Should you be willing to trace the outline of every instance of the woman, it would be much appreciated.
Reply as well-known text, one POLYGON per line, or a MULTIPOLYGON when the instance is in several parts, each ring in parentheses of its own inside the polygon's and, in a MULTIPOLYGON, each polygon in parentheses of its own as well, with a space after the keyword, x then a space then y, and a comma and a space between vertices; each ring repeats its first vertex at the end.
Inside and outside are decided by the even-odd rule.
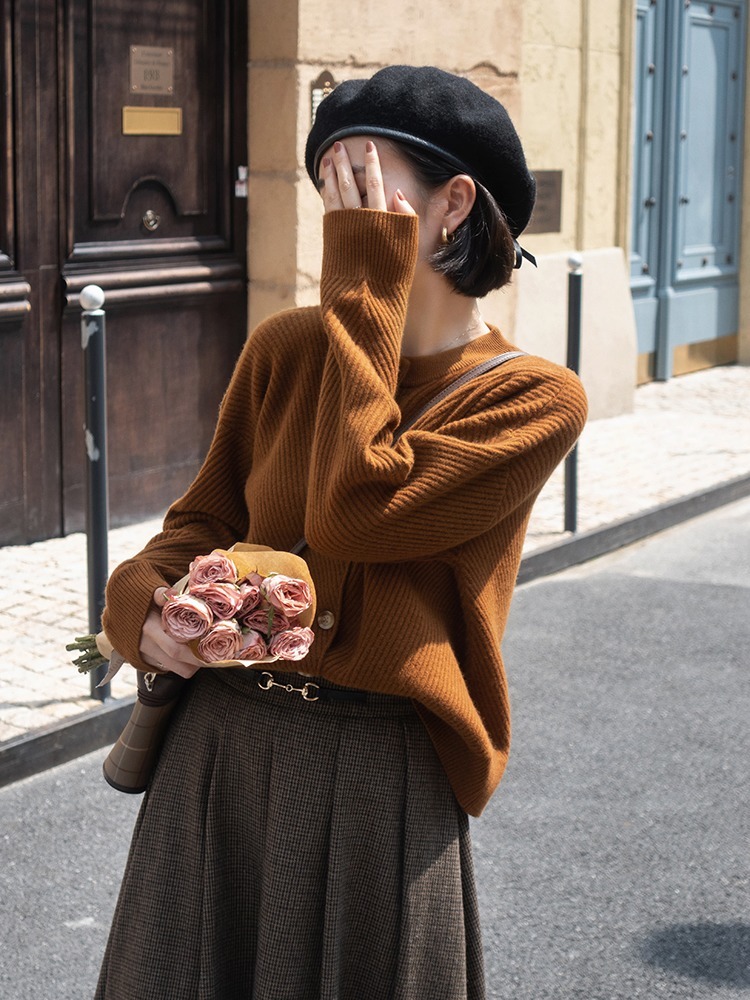
POLYGON ((307 144, 306 167, 321 192, 325 212, 321 306, 290 311, 268 319, 251 335, 223 401, 212 447, 194 483, 167 513, 163 532, 112 575, 104 624, 115 646, 140 670, 162 669, 193 677, 178 707, 138 820, 97 993, 98 998, 242 998, 298 1000, 478 1000, 486 995, 467 814, 479 815, 501 777, 509 746, 509 711, 500 647, 529 513, 543 483, 574 442, 585 420, 585 396, 573 373, 538 358, 519 357, 447 395, 394 444, 394 430, 460 374, 511 347, 499 331, 483 322, 475 299, 506 283, 522 253, 515 240, 530 218, 535 190, 515 131, 502 105, 467 81, 433 68, 390 67, 367 80, 342 83, 321 105, 307 144), (159 626, 165 588, 182 576, 193 557, 244 539, 290 550, 301 539, 318 595, 317 639, 302 666, 320 694, 314 703, 299 696, 305 677, 273 671, 277 686, 260 688, 255 670, 202 670, 187 648, 169 641, 159 626))

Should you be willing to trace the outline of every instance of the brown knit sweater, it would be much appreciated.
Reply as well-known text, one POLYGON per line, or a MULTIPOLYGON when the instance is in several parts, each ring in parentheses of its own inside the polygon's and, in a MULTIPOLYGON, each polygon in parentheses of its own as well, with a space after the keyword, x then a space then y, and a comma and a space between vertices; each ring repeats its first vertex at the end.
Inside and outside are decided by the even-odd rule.
POLYGON ((393 430, 463 371, 512 347, 496 329, 464 346, 426 357, 406 359, 400 356, 402 331, 417 252, 417 221, 410 216, 359 209, 325 215, 321 306, 280 313, 261 324, 249 338, 223 401, 213 443, 196 480, 167 513, 163 532, 111 575, 103 624, 117 649, 136 667, 148 669, 138 655, 139 637, 154 588, 181 578, 193 557, 244 539, 288 550, 304 535, 310 546, 303 551, 316 584, 319 611, 333 614, 333 628, 319 629, 303 670, 343 685, 412 697, 463 809, 478 816, 501 778, 508 757, 510 730, 508 695, 500 649, 531 506, 540 488, 581 432, 586 412, 585 395, 575 374, 535 356, 515 359, 448 396, 392 447, 393 430))

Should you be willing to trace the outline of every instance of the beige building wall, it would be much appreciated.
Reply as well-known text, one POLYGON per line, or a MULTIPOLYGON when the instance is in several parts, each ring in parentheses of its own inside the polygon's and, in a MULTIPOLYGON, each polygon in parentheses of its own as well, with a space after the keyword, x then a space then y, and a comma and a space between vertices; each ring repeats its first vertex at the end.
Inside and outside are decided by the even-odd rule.
POLYGON ((515 325, 515 341, 525 348, 562 363, 566 362, 568 258, 573 254, 582 261, 583 285, 581 375, 589 395, 592 417, 608 416, 632 410, 637 362, 637 341, 626 256, 629 222, 630 135, 632 78, 631 60, 634 11, 632 0, 560 0, 554 5, 541 0, 525 0, 520 88, 523 96, 522 136, 532 171, 563 171, 560 231, 528 235, 521 241, 538 257, 539 269, 523 267, 517 276, 515 299, 497 294, 489 311, 498 322, 515 325))
POLYGON ((311 122, 311 84, 326 69, 337 81, 370 75, 381 67, 392 63, 431 64, 469 76, 519 114, 518 85, 521 56, 522 6, 517 0, 506 0, 487 9, 487 17, 477 18, 475 3, 438 0, 427 8, 421 2, 361 4, 354 17, 338 11, 333 17, 329 6, 315 0, 278 0, 274 5, 250 0, 249 133, 249 264, 251 328, 266 315, 281 308, 316 301, 320 266, 321 203, 304 170, 304 145, 311 122))
POLYGON ((371 75, 383 66, 396 63, 432 64, 467 76, 502 100, 518 118, 523 5, 517 0, 504 0, 487 8, 486 17, 477 17, 475 3, 437 0, 428 7, 416 1, 359 5, 354 17, 338 10, 332 17, 331 7, 317 0, 279 0, 273 5, 250 0, 249 135, 249 266, 251 327, 271 312, 287 306, 308 304, 317 300, 321 249, 321 202, 304 169, 305 140, 311 123, 311 85, 324 69, 337 81, 371 75))
POLYGON ((567 255, 583 251, 584 273, 583 378, 591 397, 593 417, 631 409, 636 365, 636 339, 623 246, 627 240, 629 155, 629 71, 632 19, 632 0, 500 0, 478 17, 476 2, 436 0, 428 7, 415 0, 361 4, 352 18, 314 0, 279 0, 273 5, 250 0, 249 145, 249 266, 251 327, 274 310, 317 301, 321 246, 321 204, 304 170, 304 144, 311 121, 311 83, 326 69, 338 81, 368 75, 392 63, 433 64, 468 77, 506 104, 522 137, 531 169, 563 171, 562 210, 560 232, 530 235, 521 242, 540 258, 538 271, 525 264, 511 287, 487 298, 484 313, 525 349, 565 361, 567 255))

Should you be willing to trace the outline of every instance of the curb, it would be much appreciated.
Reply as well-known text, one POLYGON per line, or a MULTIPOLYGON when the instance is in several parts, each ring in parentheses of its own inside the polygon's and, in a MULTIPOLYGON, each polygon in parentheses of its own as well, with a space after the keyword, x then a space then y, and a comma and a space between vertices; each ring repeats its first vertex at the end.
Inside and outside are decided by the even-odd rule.
POLYGON ((750 495, 750 475, 744 475, 718 485, 657 506, 599 528, 577 534, 557 543, 535 550, 522 559, 516 584, 526 583, 538 578, 552 574, 612 552, 683 522, 750 495))
MULTIPOLYGON (((750 474, 658 506, 600 528, 581 533, 549 546, 535 550, 522 559, 517 581, 521 584, 562 571, 634 543, 683 522, 750 495, 750 474)), ((134 697, 106 703, 69 720, 51 725, 5 742, 0 747, 0 787, 16 782, 115 742, 130 717, 134 697)))
POLYGON ((0 747, 0 787, 4 786, 64 763, 115 742, 129 720, 135 697, 114 700, 60 723, 54 723, 3 743, 0 747))

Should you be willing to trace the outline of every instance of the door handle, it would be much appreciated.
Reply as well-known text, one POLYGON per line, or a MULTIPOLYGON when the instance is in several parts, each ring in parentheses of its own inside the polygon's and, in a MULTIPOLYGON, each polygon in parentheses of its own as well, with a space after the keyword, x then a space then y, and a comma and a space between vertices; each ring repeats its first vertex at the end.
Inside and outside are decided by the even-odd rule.
POLYGON ((161 220, 160 216, 155 212, 152 209, 147 210, 142 219, 143 224, 146 229, 151 232, 155 231, 159 227, 161 220))

